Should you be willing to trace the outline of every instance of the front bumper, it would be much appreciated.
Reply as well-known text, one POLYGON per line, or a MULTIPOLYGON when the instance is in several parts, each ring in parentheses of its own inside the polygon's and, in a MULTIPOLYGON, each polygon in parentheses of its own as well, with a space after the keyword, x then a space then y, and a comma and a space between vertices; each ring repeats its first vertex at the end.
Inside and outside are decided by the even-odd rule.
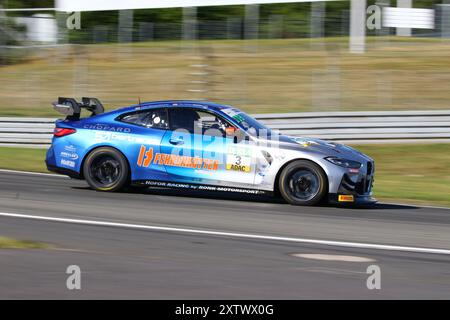
POLYGON ((372 205, 376 203, 378 201, 371 195, 352 195, 353 197, 353 201, 339 201, 339 195, 341 194, 329 194, 328 197, 328 201, 330 204, 349 205, 372 205))
POLYGON ((343 174, 337 193, 329 193, 329 202, 334 204, 355 205, 370 205, 376 203, 377 201, 372 195, 372 189, 374 181, 374 161, 366 161, 359 172, 353 173, 349 171, 343 174))

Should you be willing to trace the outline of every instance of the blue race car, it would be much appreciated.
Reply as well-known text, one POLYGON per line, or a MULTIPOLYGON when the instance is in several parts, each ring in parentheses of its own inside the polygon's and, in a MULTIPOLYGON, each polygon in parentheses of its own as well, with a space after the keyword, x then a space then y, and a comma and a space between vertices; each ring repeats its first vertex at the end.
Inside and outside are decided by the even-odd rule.
POLYGON ((57 120, 52 144, 47 153, 46 163, 49 170, 75 178, 85 179, 92 189, 103 191, 117 191, 129 185, 254 194, 279 194, 288 202, 295 205, 313 205, 325 200, 337 203, 373 203, 372 190, 374 171, 374 160, 352 148, 343 145, 310 138, 285 136, 270 129, 234 107, 207 102, 189 101, 162 101, 141 103, 105 113, 101 102, 95 98, 84 98, 79 102, 72 98, 60 98, 53 104, 54 109, 67 116, 64 120, 57 120), (89 117, 81 118, 82 108, 92 113, 89 117))

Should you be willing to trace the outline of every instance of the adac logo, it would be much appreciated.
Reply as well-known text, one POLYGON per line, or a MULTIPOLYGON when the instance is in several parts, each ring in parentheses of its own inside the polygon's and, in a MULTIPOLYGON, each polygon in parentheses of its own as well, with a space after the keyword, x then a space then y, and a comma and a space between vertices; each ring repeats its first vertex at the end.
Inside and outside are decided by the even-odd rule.
POLYGON ((245 172, 248 172, 249 171, 249 167, 248 166, 233 164, 229 165, 227 165, 227 169, 230 170, 245 172))

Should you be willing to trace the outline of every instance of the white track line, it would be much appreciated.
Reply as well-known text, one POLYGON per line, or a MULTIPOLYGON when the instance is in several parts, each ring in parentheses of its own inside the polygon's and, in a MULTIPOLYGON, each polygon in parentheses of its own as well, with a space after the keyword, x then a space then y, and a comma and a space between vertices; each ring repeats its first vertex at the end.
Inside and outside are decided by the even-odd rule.
POLYGON ((180 233, 184 233, 208 235, 248 239, 261 240, 280 241, 284 242, 305 243, 332 246, 357 248, 364 249, 368 249, 396 251, 422 253, 450 255, 450 250, 442 249, 416 247, 389 245, 351 242, 335 241, 312 239, 264 235, 239 233, 231 232, 207 230, 170 227, 157 226, 133 224, 113 222, 77 219, 61 218, 11 213, 0 212, 0 216, 18 218, 67 223, 99 226, 127 228, 143 230, 164 231, 180 233))
POLYGON ((45 176, 54 177, 65 178, 69 178, 66 176, 57 174, 47 173, 34 172, 24 171, 13 170, 5 169, 0 169, 0 172, 9 173, 21 174, 26 175, 30 175, 45 176))

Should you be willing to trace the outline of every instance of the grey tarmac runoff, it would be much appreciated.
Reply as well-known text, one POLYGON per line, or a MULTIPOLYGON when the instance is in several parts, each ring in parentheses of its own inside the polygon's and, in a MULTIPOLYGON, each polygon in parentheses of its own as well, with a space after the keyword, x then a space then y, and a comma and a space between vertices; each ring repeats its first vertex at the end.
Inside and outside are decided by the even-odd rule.
POLYGON ((75 299, 112 298, 163 299, 347 299, 385 299, 450 298, 450 210, 442 208, 425 208, 401 205, 379 204, 372 208, 312 207, 294 207, 279 200, 253 196, 235 196, 156 189, 136 189, 120 193, 103 193, 90 190, 84 182, 58 176, 0 171, 0 236, 33 240, 53 244, 53 249, 43 250, 0 249, 0 298, 52 298, 75 299), (66 285, 66 267, 77 264, 81 269, 81 290, 67 290, 66 285), (368 266, 379 266, 381 273, 381 289, 369 290, 366 285, 368 266))

